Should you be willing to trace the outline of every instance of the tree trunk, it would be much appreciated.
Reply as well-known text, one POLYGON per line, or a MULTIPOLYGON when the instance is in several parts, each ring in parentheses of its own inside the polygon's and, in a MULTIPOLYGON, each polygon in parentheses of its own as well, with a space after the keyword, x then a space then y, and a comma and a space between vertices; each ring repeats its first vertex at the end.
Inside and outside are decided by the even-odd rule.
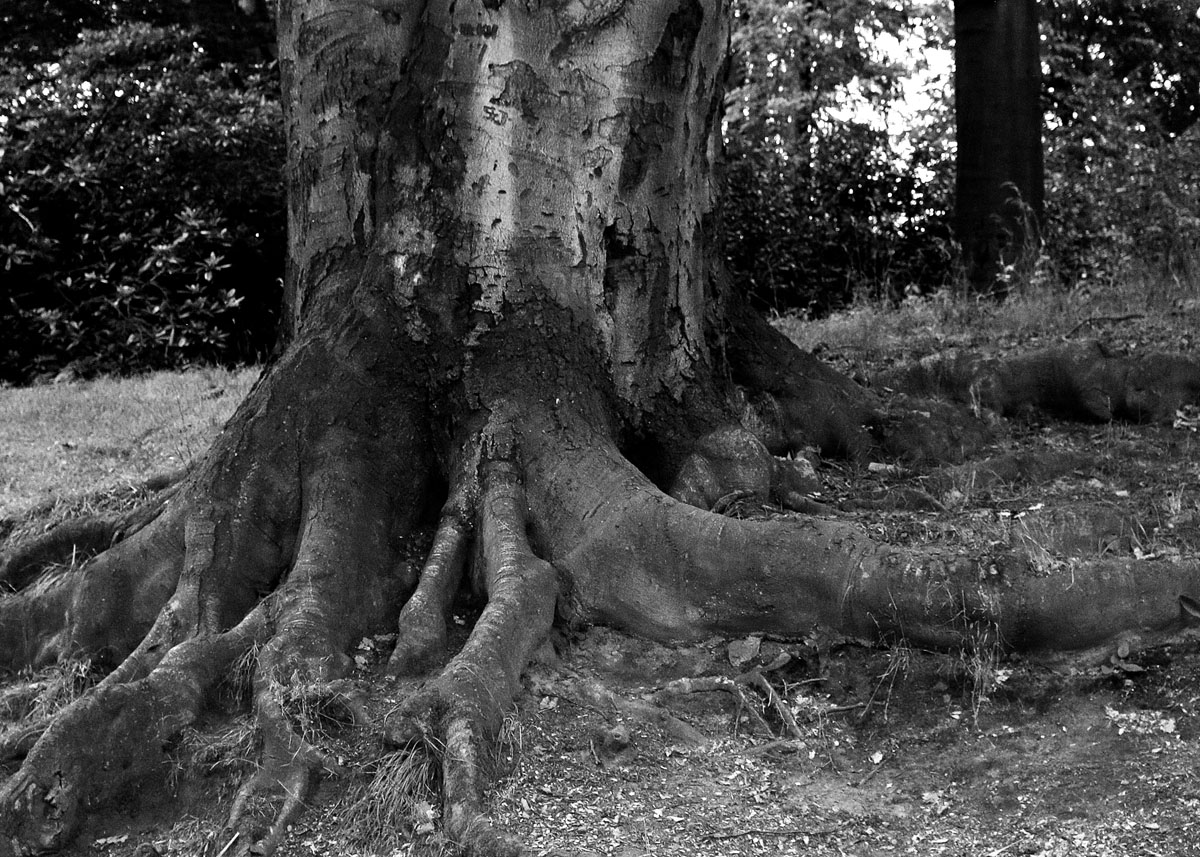
POLYGON ((969 282, 976 292, 1004 294, 1014 274, 1028 274, 1036 260, 1044 194, 1040 91, 1041 76, 1037 0, 955 0, 955 69, 957 146, 956 229, 969 282))
POLYGON ((476 855, 520 850, 481 810, 487 747, 518 688, 520 672, 554 620, 610 623, 650 637, 681 640, 752 629, 799 633, 819 624, 872 639, 902 634, 914 644, 949 645, 986 638, 1029 648, 1106 646, 1128 631, 1163 633, 1180 627, 1181 605, 1200 598, 1200 575, 1192 565, 1110 564, 1075 570, 1070 583, 1043 575, 1023 556, 968 558, 951 551, 903 551, 875 544, 854 526, 815 517, 741 521, 707 511, 731 495, 795 501, 796 461, 774 457, 813 443, 832 453, 863 457, 886 422, 879 400, 814 360, 734 301, 722 279, 715 169, 728 34, 721 1, 460 4, 446 0, 393 8, 341 0, 281 0, 278 25, 289 145, 288 347, 243 403, 207 456, 168 495, 138 515, 21 549, 0 566, 11 593, 0 599, 0 666, 15 670, 82 655, 112 670, 96 688, 8 749, 26 762, 0 789, 0 855, 61 849, 89 811, 161 777, 171 743, 221 682, 246 671, 263 744, 262 766, 233 801, 227 854, 272 852, 318 779, 344 771, 344 762, 321 742, 319 723, 346 717, 373 731, 382 747, 427 754, 440 762, 446 832, 476 855), (399 708, 348 691, 355 642, 392 629, 398 638, 380 685, 407 697, 399 708), (487 601, 464 646, 448 653, 447 613, 465 575, 487 601), (48 559, 116 542, 85 565, 43 569, 48 559))

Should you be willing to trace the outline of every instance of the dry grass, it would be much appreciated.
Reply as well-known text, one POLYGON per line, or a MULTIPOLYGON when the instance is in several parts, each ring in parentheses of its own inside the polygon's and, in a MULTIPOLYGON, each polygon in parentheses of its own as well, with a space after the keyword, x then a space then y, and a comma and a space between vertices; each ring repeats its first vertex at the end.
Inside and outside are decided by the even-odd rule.
POLYGON ((1187 269, 1196 272, 1196 277, 1155 277, 1150 269, 1133 267, 1105 283, 1071 290, 1034 284, 1017 290, 1005 302, 958 297, 948 293, 904 300, 899 306, 864 299, 845 311, 819 320, 789 315, 776 320, 776 326, 804 349, 822 348, 857 365, 875 366, 887 361, 925 356, 952 347, 985 347, 1043 343, 1068 338, 1079 340, 1101 338, 1123 345, 1149 342, 1165 350, 1193 350, 1197 345, 1189 338, 1163 342, 1163 334, 1192 329, 1200 322, 1200 261, 1187 269))
POLYGON ((0 722, 11 721, 39 722, 53 716, 78 698, 100 678, 93 669, 90 660, 66 660, 42 670, 6 687, 0 694, 0 722))
POLYGON ((371 779, 348 792, 342 817, 348 839, 355 845, 371 853, 393 854, 416 838, 424 840, 431 854, 438 853, 446 844, 437 834, 437 822, 440 816, 439 765, 433 755, 421 750, 411 751, 405 750, 386 754, 374 764, 371 779))
POLYGON ((208 368, 182 373, 161 372, 129 379, 103 379, 29 388, 0 388, 0 520, 21 518, 35 509, 59 502, 65 496, 107 491, 141 482, 153 474, 178 468, 205 450, 257 377, 258 369, 229 370, 208 368))
POLYGON ((261 749, 261 737, 252 715, 243 715, 230 719, 222 729, 206 732, 190 727, 184 730, 180 742, 179 764, 182 772, 192 769, 206 776, 241 775, 253 770, 258 761, 261 749))

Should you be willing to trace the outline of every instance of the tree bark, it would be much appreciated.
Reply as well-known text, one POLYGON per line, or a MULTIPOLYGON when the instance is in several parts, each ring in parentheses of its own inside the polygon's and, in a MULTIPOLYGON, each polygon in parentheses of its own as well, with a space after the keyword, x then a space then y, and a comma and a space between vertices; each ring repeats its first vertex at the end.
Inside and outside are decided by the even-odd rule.
POLYGON ((955 227, 969 281, 976 292, 1004 294, 1014 274, 1029 274, 1036 259, 1044 197, 1043 160, 1041 138, 1041 76, 1037 0, 955 0, 955 72, 957 156, 955 227))
POLYGON ((1080 649, 1176 631, 1200 592, 1195 564, 1109 563, 1075 571, 1070 582, 1044 576, 1026 557, 889 549, 850 525, 812 518, 741 521, 708 511, 733 495, 791 502, 800 478, 795 460, 776 457, 808 445, 862 459, 889 423, 883 401, 804 354, 733 300, 720 265, 720 216, 714 192, 728 21, 720 0, 380 4, 348 0, 281 0, 278 25, 289 151, 288 343, 204 457, 163 502, 138 516, 79 531, 104 550, 85 564, 40 570, 37 559, 66 548, 53 539, 2 566, 14 591, 0 599, 0 666, 13 671, 83 656, 111 671, 97 687, 47 722, 20 770, 0 787, 0 857, 63 848, 88 812, 163 775, 172 742, 229 674, 246 674, 262 740, 262 766, 235 797, 224 837, 234 855, 274 851, 318 780, 346 770, 321 737, 330 722, 354 721, 385 749, 426 755, 440 764, 446 832, 473 854, 517 854, 517 844, 483 811, 489 745, 519 687, 520 673, 554 620, 611 623, 646 636, 677 640, 754 629, 800 634, 819 624, 860 636, 956 647, 969 640, 1036 649, 1080 649), (379 683, 421 680, 398 707, 347 697, 355 642, 392 629, 397 642, 379 683), (448 651, 447 615, 462 585, 487 600, 463 647, 448 651))

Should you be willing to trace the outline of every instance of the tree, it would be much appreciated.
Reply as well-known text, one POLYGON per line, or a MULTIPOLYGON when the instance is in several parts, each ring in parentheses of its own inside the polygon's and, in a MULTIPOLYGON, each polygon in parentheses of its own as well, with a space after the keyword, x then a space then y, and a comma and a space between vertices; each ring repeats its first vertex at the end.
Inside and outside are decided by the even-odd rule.
MULTIPOLYGON (((0 109, 7 120, 0 128, 0 266, 5 272, 0 302, 0 382, 21 383, 63 372, 87 375, 250 359, 273 348, 284 242, 283 139, 276 70, 264 62, 216 63, 214 44, 233 45, 221 30, 84 20, 105 27, 79 31, 74 43, 29 68, 13 62, 0 77, 0 109)), ((45 39, 52 42, 58 28, 46 24, 45 39)))
POLYGON ((956 230, 969 280, 976 291, 1005 290, 1001 279, 1005 268, 1028 260, 1040 241, 1038 227, 1043 205, 1043 172, 1041 139, 1040 66, 1037 0, 955 0, 955 71, 957 143, 956 230))
MULTIPOLYGON (((228 853, 270 853, 317 780, 343 767, 314 737, 313 721, 352 716, 373 727, 381 743, 439 760, 446 830, 475 854, 510 854, 518 848, 481 811, 486 753, 529 656, 554 621, 603 622, 663 640, 751 630, 793 632, 820 624, 872 639, 902 633, 910 642, 954 646, 985 639, 1015 647, 1083 649, 1177 628, 1200 594, 1196 564, 1098 562, 1064 580, 1044 576, 1023 556, 964 557, 952 548, 898 549, 875 543, 854 525, 821 518, 739 520, 707 511, 735 491, 798 505, 795 461, 772 456, 808 443, 861 458, 873 443, 920 435, 901 412, 898 432, 880 400, 801 351, 736 301, 720 269, 720 211, 713 192, 728 31, 721 2, 453 3, 391 9, 332 0, 283 0, 278 11, 288 148, 289 254, 286 349, 264 375, 205 458, 149 506, 120 519, 72 522, 8 553, 0 566, 0 658, 10 671, 84 654, 111 670, 95 688, 56 716, 30 725, 2 749, 26 760, 0 789, 0 856, 61 849, 89 811, 162 775, 167 749, 218 685, 247 664, 263 747, 262 767, 234 799, 229 825, 239 836, 228 853), (392 628, 398 634, 388 673, 424 679, 397 709, 372 696, 350 704, 343 690, 355 641, 392 628), (446 610, 465 573, 487 600, 462 649, 447 655, 446 610), (84 565, 52 564, 78 551, 97 554, 84 565)), ((1118 399, 1159 416, 1194 396, 1197 367, 1179 362, 1177 383, 1152 400, 1124 389, 1140 381, 1130 360, 1094 354, 1051 377, 1095 408, 1118 399)), ((970 376, 989 370, 970 362, 948 365, 933 381, 967 383, 977 400, 1022 407, 1011 372, 1001 388, 970 376)), ((1045 368, 1032 361, 1030 389, 1049 396, 1045 368)))

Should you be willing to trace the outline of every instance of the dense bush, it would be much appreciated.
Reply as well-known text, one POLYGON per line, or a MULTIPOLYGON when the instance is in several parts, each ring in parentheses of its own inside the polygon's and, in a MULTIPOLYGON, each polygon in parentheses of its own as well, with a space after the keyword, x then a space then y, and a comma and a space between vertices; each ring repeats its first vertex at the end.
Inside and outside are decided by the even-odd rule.
POLYGON ((0 303, 0 358, 4 380, 20 382, 71 364, 81 373, 179 366, 194 362, 250 360, 272 346, 283 257, 282 128, 274 69, 270 64, 238 65, 215 63, 191 29, 133 23, 83 33, 55 59, 12 71, 0 80, 0 265, 4 286, 0 303))
POLYGON ((735 4, 734 54, 725 125, 727 161, 725 224, 729 237, 727 263, 738 282, 761 304, 775 308, 800 307, 818 312, 839 306, 859 294, 891 297, 915 287, 926 291, 947 281, 953 271, 947 220, 953 186, 952 112, 938 79, 929 80, 933 110, 914 118, 899 141, 896 121, 886 121, 901 105, 906 77, 922 68, 924 46, 946 42, 949 7, 934 11, 899 0, 829 0, 804 4, 773 0, 739 0, 735 4), (880 49, 887 42, 908 44, 908 57, 880 49))
POLYGON ((1200 47, 1200 5, 1194 0, 1053 0, 1043 10, 1046 111, 1047 257, 1058 276, 1069 285, 1092 282, 1136 270, 1167 281, 1200 276, 1194 268, 1200 255, 1200 47))

